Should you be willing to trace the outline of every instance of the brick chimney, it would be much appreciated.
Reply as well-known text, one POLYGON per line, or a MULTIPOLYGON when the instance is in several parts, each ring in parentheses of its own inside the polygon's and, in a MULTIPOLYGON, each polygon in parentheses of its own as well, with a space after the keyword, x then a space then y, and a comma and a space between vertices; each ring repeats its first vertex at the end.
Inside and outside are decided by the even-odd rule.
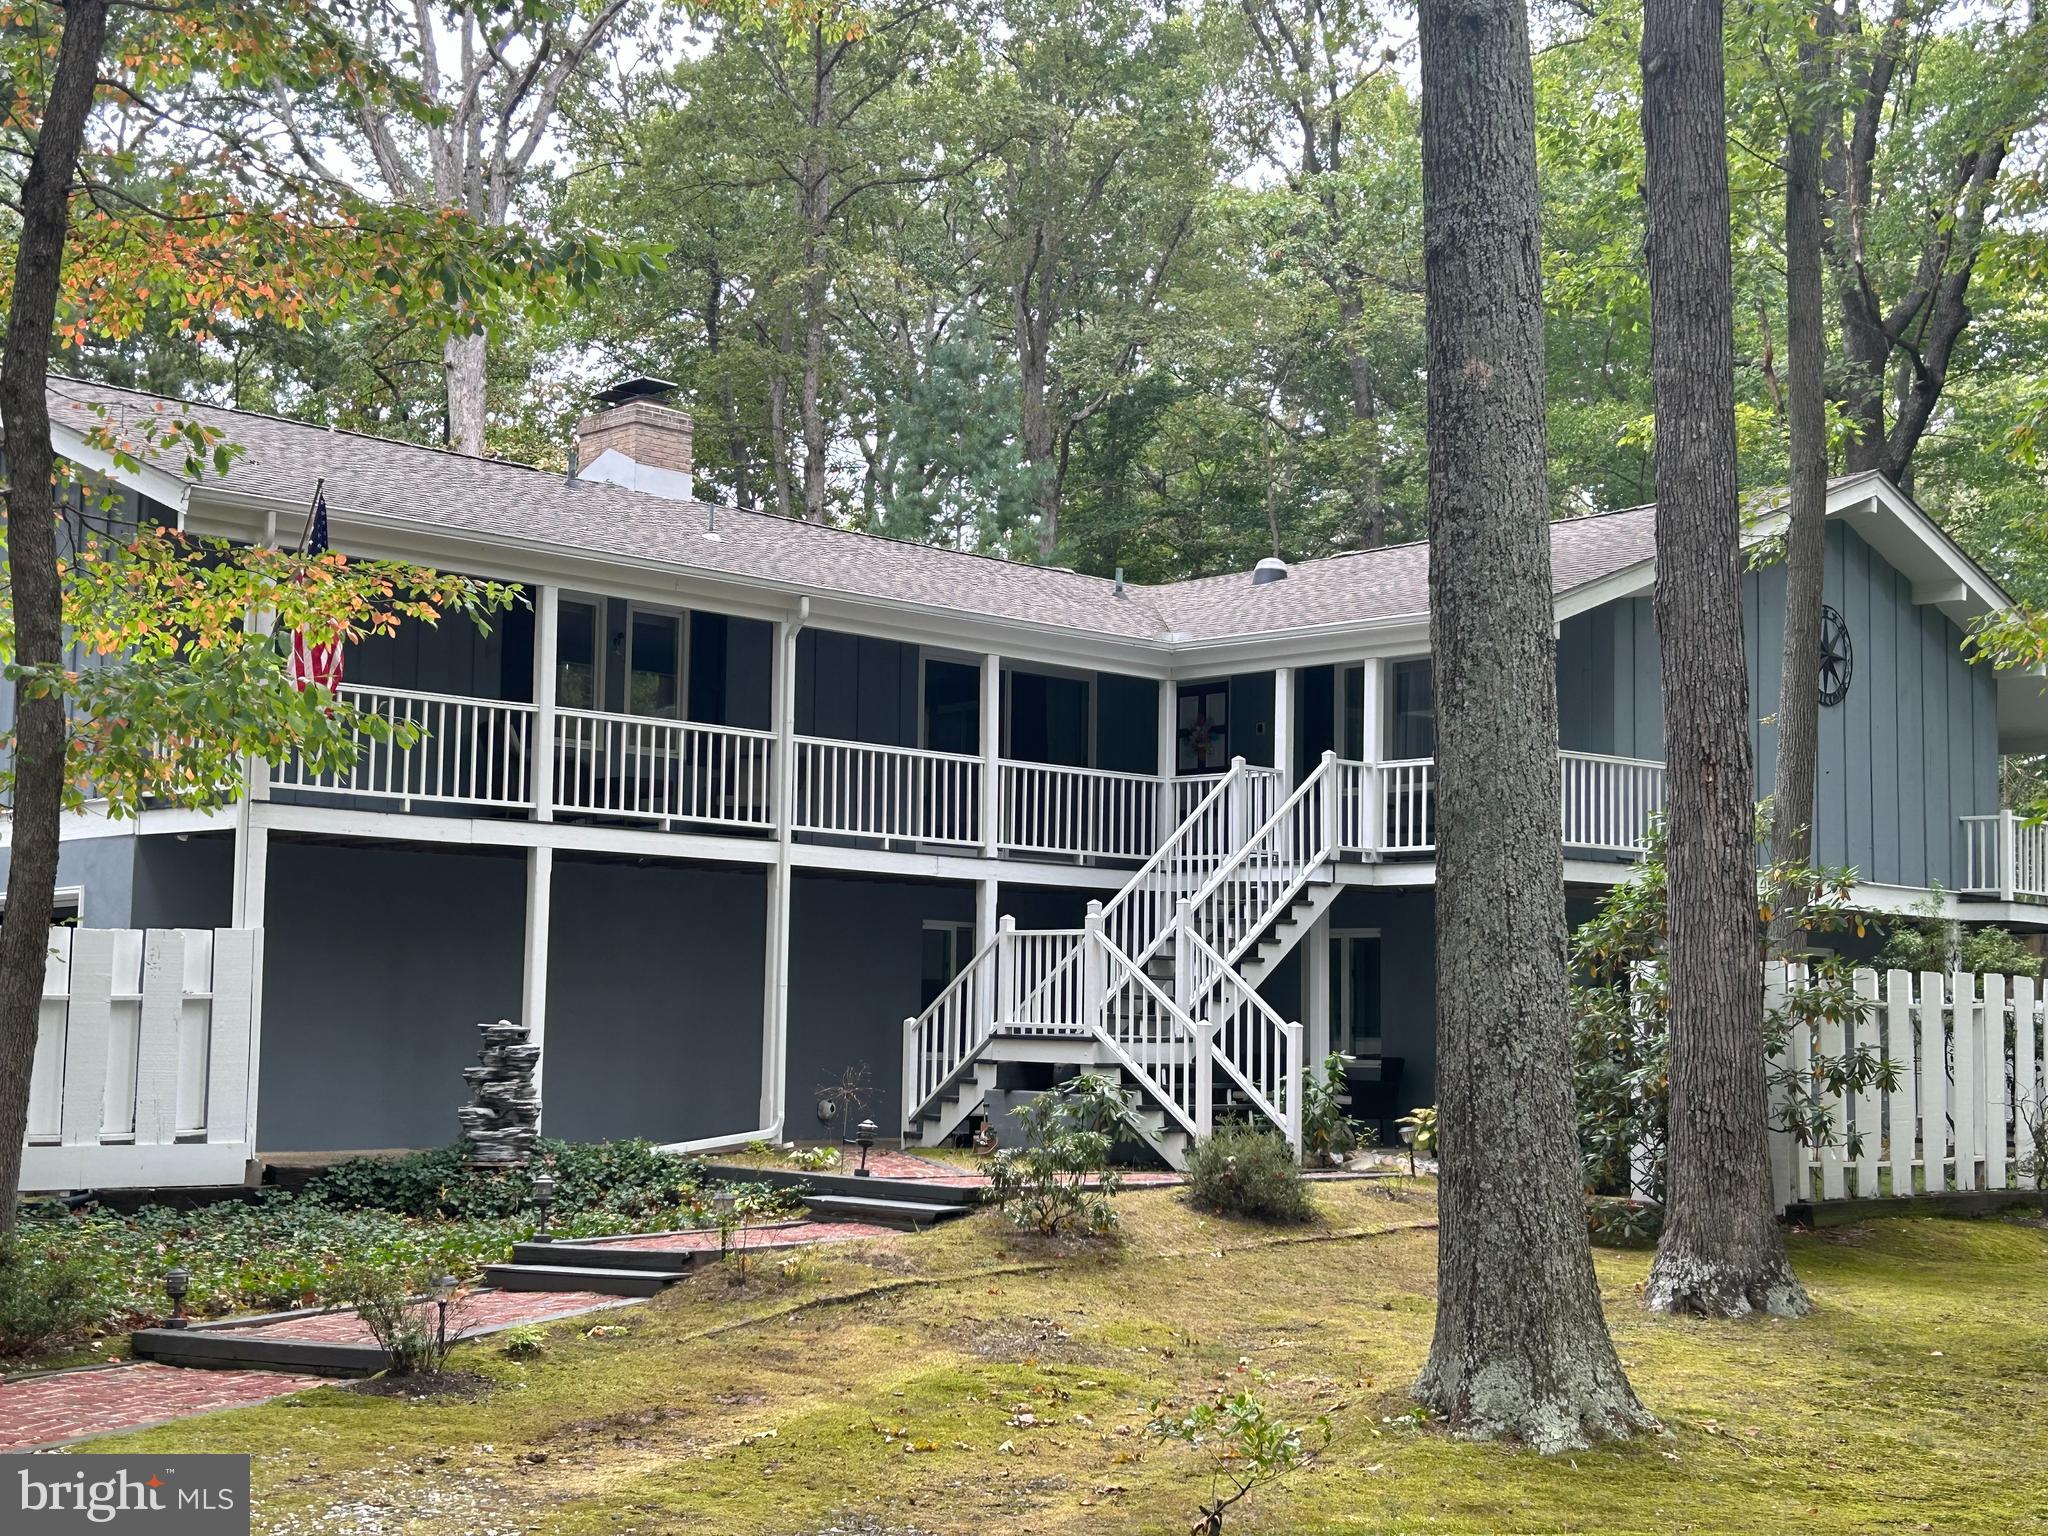
POLYGON ((692 417, 664 403, 678 386, 660 379, 641 377, 623 381, 597 394, 604 407, 581 419, 575 429, 576 479, 608 483, 678 500, 692 500, 692 417))

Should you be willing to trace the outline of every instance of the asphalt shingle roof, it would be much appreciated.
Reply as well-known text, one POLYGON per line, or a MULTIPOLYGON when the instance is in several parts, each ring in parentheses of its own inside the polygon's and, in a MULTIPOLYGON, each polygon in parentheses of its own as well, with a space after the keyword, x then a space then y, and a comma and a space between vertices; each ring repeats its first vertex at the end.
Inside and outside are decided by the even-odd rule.
MULTIPOLYGON (((1427 614, 1427 544, 1417 543, 1298 562, 1286 580, 1255 586, 1246 572, 1118 592, 1109 579, 839 530, 768 514, 715 508, 716 539, 707 537, 715 509, 586 480, 571 487, 559 472, 65 378, 52 378, 52 420, 82 432, 174 410, 217 429, 244 450, 217 485, 227 490, 304 505, 324 477, 328 504, 345 541, 349 513, 406 519, 450 529, 806 590, 1154 641, 1217 639, 1427 614)), ((1553 523, 1554 588, 1561 593, 1642 563, 1653 553, 1651 508, 1553 523)))

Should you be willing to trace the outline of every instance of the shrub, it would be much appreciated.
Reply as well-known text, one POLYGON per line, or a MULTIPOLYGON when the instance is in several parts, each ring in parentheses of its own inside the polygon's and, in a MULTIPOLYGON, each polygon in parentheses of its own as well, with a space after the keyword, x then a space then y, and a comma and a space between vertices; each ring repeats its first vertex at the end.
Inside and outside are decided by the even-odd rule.
POLYGON ((539 1326, 528 1324, 507 1329, 499 1336, 501 1353, 509 1359, 526 1360, 539 1357, 543 1352, 545 1345, 545 1331, 539 1326))
POLYGON ((1031 1100, 1018 1115, 1022 1136, 1019 1147, 998 1151, 989 1162, 990 1184, 986 1195, 1019 1227, 1047 1236, 1109 1232, 1117 1223, 1111 1200, 1122 1188, 1122 1176, 1109 1166, 1110 1154, 1118 1139, 1127 1136, 1149 1141, 1152 1135, 1138 1118, 1136 1097, 1105 1077, 1084 1073, 1031 1100))
POLYGON ((1341 1106, 1348 1089, 1344 1055, 1334 1053, 1325 1058, 1320 1074, 1306 1082, 1303 1100, 1302 1129, 1305 1149, 1319 1164, 1328 1165, 1350 1151, 1370 1143, 1372 1129, 1363 1122, 1350 1118, 1341 1106))
POLYGON ((0 1244, 0 1357, 17 1357, 73 1341, 90 1331, 104 1313, 104 1300, 94 1272, 82 1254, 40 1252, 15 1238, 0 1244))
POLYGON ((1281 1223, 1304 1223, 1313 1219, 1314 1208, 1291 1147, 1279 1133, 1233 1123, 1196 1144, 1190 1156, 1187 1171, 1191 1196, 1199 1204, 1219 1212, 1281 1223))
POLYGON ((1146 1432, 1161 1439, 1181 1443, 1205 1455, 1210 1477, 1209 1498, 1197 1504, 1197 1519, 1191 1528, 1196 1536, 1221 1536, 1226 1516, 1241 1501, 1314 1461, 1329 1448, 1334 1433, 1328 1416, 1321 1416, 1305 1426, 1282 1419, 1249 1388, 1198 1404, 1183 1414, 1167 1413, 1155 1402, 1146 1432))
POLYGON ((438 1372, 444 1364, 449 1344, 459 1332, 459 1302, 450 1306, 445 1321, 433 1295, 436 1277, 429 1268, 356 1261, 339 1267, 330 1288, 334 1300, 354 1307, 360 1320, 389 1357, 391 1373, 401 1375, 438 1372))
POLYGON ((1437 1110, 1434 1105, 1417 1107, 1398 1119, 1397 1124, 1412 1129, 1412 1136, 1407 1140, 1415 1156, 1423 1158, 1436 1158, 1438 1151, 1438 1133, 1437 1110))
POLYGON ((1662 1230, 1662 1208, 1651 1202, 1608 1196, 1589 1196, 1586 1202, 1586 1220, 1591 1241, 1600 1246, 1616 1248, 1638 1248, 1654 1246, 1662 1230))
POLYGON ((787 1161, 798 1170, 809 1172, 821 1172, 837 1167, 841 1160, 841 1154, 837 1148, 826 1146, 818 1146, 793 1150, 788 1154, 787 1161))

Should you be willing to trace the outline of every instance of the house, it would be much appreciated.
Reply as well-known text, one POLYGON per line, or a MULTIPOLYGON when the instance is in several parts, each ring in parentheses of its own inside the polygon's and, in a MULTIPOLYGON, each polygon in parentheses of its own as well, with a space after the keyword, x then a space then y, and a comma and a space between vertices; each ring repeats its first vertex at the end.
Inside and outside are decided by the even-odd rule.
MULTIPOLYGON (((690 420, 652 383, 615 390, 580 426, 573 477, 236 411, 184 406, 245 450, 226 476, 194 483, 160 463, 126 471, 86 441, 91 428, 163 409, 154 396, 60 379, 51 389, 59 452, 122 486, 131 514, 238 541, 294 541, 323 479, 334 547, 522 583, 530 599, 485 634, 455 622, 354 648, 345 690, 360 707, 423 727, 414 747, 371 746, 345 775, 259 764, 246 802, 218 814, 79 815, 66 829, 60 885, 84 928, 257 930, 245 1129, 258 1154, 427 1146, 448 1141, 479 1019, 521 1018, 543 1039, 544 1130, 571 1140, 635 1135, 678 1145, 821 1135, 820 1104, 853 1074, 884 1134, 929 1143, 1074 1069, 1116 1070, 1140 1088, 1171 1160, 1229 1104, 1298 1134, 1301 1072, 1331 1050, 1353 1056, 1357 1103, 1383 1119, 1433 1097, 1434 750, 1425 545, 1399 546, 1149 588, 706 505, 692 497, 690 420)), ((1815 819, 1818 857, 1858 869, 1868 905, 1903 910, 1939 888, 1951 913, 2040 929, 2048 918, 2047 839, 2000 808, 2000 754, 2048 749, 2041 681, 1966 663, 1965 629, 2008 598, 1894 486, 1866 474, 1830 486, 1826 589, 1830 668, 1815 819)), ((1663 799, 1651 508, 1554 523, 1564 870, 1575 917, 1626 871, 1663 799)), ((1760 783, 1770 783, 1783 571, 1766 565, 1743 578, 1760 783)))

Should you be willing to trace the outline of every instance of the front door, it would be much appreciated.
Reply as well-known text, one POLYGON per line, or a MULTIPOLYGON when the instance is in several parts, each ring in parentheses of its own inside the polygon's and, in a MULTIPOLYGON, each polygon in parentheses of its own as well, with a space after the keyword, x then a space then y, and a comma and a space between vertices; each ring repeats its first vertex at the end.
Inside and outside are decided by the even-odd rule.
POLYGON ((1227 772, 1230 759, 1229 730, 1229 687, 1227 679, 1181 685, 1177 694, 1176 773, 1183 776, 1227 772))

